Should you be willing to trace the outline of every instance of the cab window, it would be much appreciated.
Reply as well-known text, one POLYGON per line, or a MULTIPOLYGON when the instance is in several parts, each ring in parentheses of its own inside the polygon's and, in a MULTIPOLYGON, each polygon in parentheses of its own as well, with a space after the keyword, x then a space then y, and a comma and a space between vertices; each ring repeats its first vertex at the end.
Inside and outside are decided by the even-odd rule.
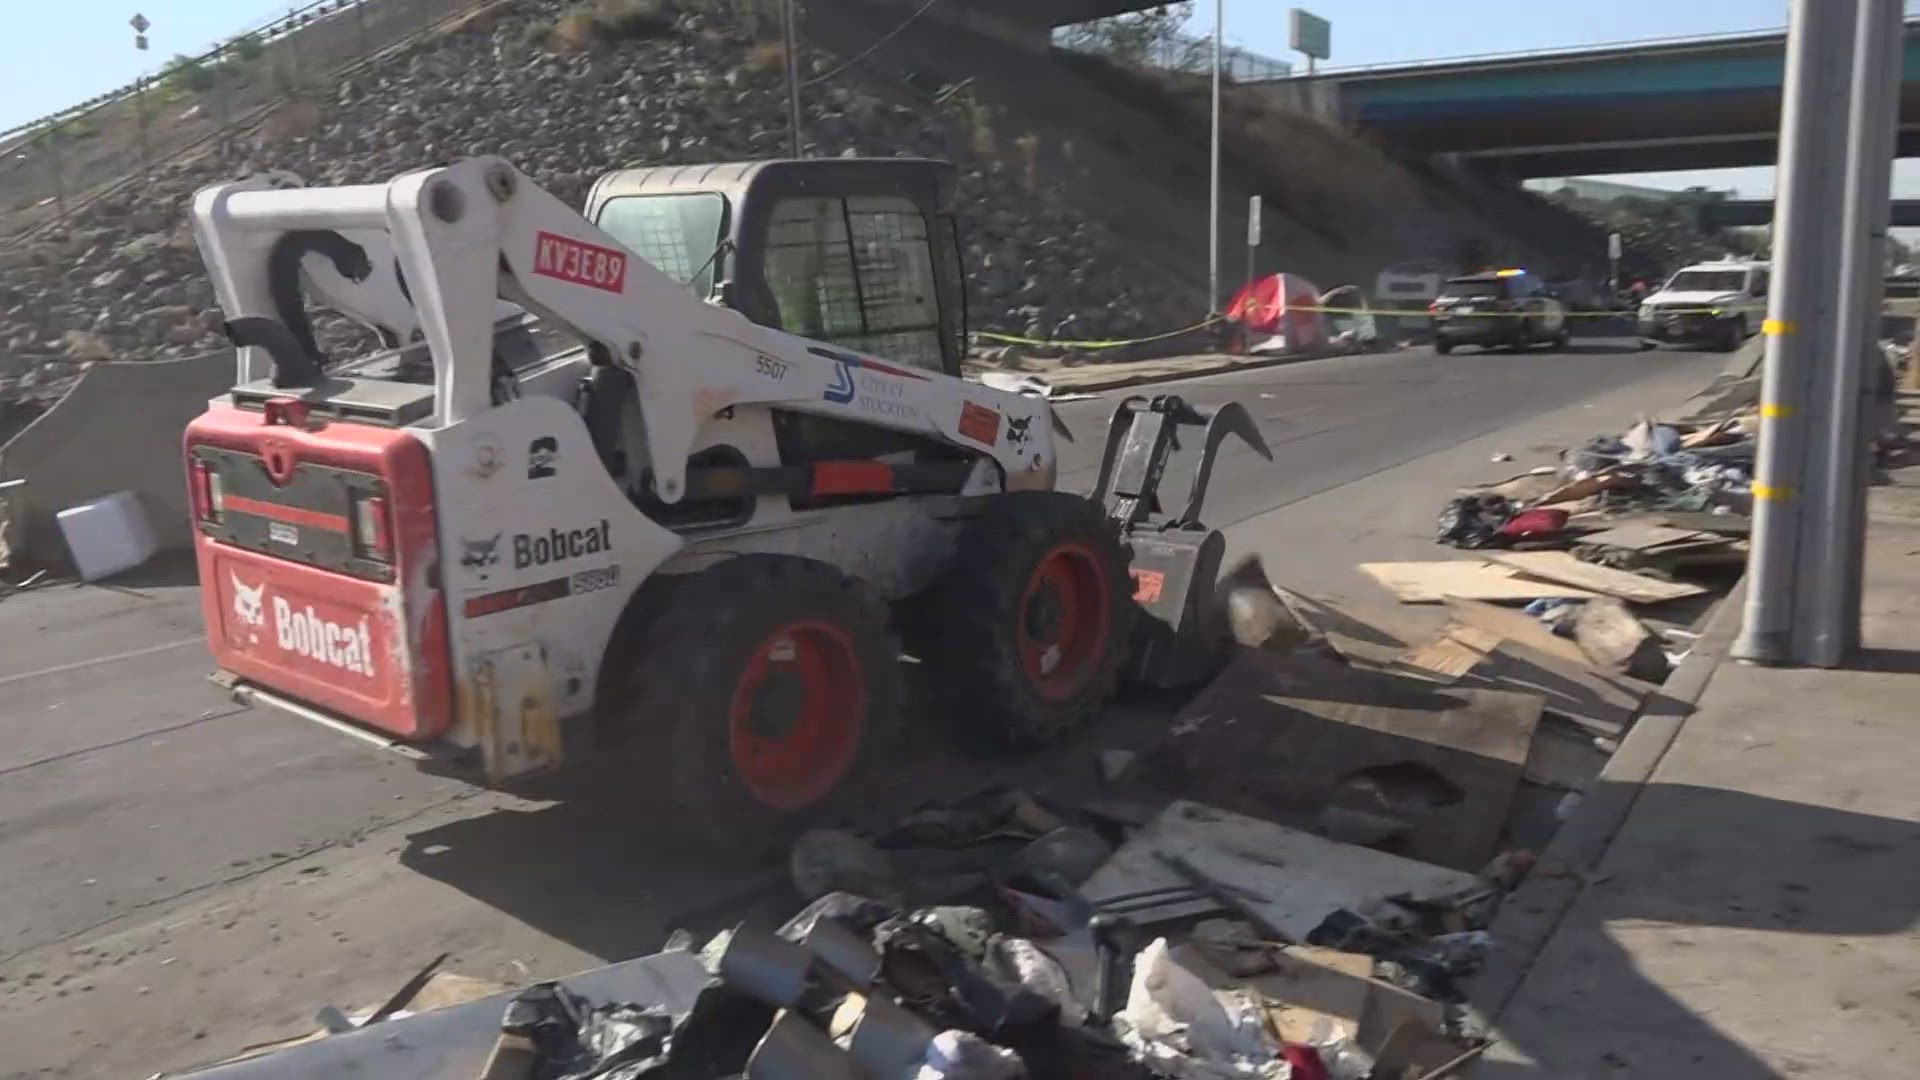
POLYGON ((674 280, 689 287, 703 299, 712 293, 717 250, 723 225, 726 203, 722 195, 711 193, 676 193, 612 198, 601 208, 596 225, 674 280))
POLYGON ((932 370, 942 370, 939 309, 931 235, 926 218, 912 201, 897 196, 791 197, 775 203, 766 237, 765 276, 785 331, 932 370))

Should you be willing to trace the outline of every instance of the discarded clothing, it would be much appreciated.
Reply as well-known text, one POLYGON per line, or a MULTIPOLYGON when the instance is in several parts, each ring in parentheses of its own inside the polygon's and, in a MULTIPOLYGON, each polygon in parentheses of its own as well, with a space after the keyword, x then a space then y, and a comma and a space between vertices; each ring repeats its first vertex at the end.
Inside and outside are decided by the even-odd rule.
POLYGON ((1560 536, 1565 530, 1569 517, 1568 511, 1560 509, 1535 508, 1517 513, 1496 531, 1497 539, 1510 543, 1551 539, 1560 536))

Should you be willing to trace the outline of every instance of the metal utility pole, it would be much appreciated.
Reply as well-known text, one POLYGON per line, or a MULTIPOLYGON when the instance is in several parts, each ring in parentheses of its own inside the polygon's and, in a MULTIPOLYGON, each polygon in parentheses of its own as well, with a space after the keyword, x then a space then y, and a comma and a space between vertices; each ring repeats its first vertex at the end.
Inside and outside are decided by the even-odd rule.
POLYGON ((1222 65, 1224 9, 1224 0, 1215 0, 1215 23, 1212 44, 1211 98, 1210 119, 1210 179, 1208 249, 1209 257, 1208 316, 1213 315, 1220 308, 1220 240, 1222 65))
POLYGON ((1830 377, 1809 404, 1819 411, 1824 444, 1814 456, 1819 468, 1811 501, 1818 559, 1811 606, 1808 662, 1821 667, 1836 667, 1859 643, 1869 465, 1867 447, 1883 359, 1877 347, 1885 281, 1887 236, 1891 214, 1890 187, 1900 97, 1903 6, 1902 0, 1860 0, 1852 41, 1853 57, 1846 128, 1847 146, 1836 328, 1830 377))
MULTIPOLYGON (((135 78, 135 106, 137 129, 137 145, 143 182, 150 182, 150 160, 148 138, 148 123, 145 76, 141 75, 135 78)), ((147 31, 151 25, 143 14, 137 13, 128 21, 135 32, 135 49, 143 52, 148 49, 147 31)))
POLYGON ((1874 227, 1884 238, 1892 137, 1876 128, 1892 124, 1898 64, 1873 58, 1889 33, 1897 49, 1899 5, 1891 0, 1793 0, 1787 50, 1777 185, 1773 288, 1767 314, 1758 462, 1754 485, 1753 541, 1742 632, 1732 651, 1740 659, 1762 663, 1837 664, 1858 627, 1839 628, 1847 611, 1857 612, 1858 570, 1848 572, 1845 552, 1859 550, 1863 500, 1861 383, 1871 294, 1877 293, 1881 268, 1861 262, 1881 243, 1868 239, 1874 227))
POLYGON ((789 119, 789 148, 791 157, 798 158, 802 156, 802 140, 798 51, 795 0, 781 0, 782 29, 786 71, 789 119))

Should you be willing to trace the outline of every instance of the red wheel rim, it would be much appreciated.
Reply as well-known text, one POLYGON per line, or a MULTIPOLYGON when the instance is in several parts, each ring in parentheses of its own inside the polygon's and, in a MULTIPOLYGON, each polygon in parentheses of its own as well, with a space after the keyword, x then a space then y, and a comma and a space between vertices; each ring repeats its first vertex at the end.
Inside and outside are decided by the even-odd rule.
POLYGON ((861 665, 849 634, 839 626, 819 620, 802 620, 778 628, 758 643, 736 682, 729 709, 730 753, 740 780, 759 801, 779 809, 798 809, 825 796, 845 776, 858 750, 867 700, 861 665))
POLYGON ((1058 544, 1033 568, 1018 613, 1018 646, 1023 669, 1040 696, 1056 700, 1070 698, 1086 686, 1098 668, 1108 642, 1112 616, 1105 567, 1093 550, 1082 544, 1058 544))

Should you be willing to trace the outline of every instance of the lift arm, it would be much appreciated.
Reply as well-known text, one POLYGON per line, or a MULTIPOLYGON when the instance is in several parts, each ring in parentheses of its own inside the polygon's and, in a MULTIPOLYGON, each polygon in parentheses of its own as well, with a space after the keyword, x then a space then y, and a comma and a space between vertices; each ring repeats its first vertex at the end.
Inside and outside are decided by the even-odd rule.
POLYGON ((305 283, 325 304, 377 330, 393 346, 423 336, 434 361, 435 426, 448 426, 491 408, 492 338, 503 300, 581 336, 598 361, 626 367, 635 377, 656 498, 671 504, 685 497, 687 459, 705 422, 728 407, 769 405, 934 437, 996 461, 1008 487, 1048 487, 1055 473, 1053 415, 1045 400, 998 390, 936 372, 907 367, 754 324, 735 311, 703 301, 498 157, 482 157, 402 176, 388 184, 311 188, 284 173, 205 188, 194 199, 195 232, 239 354, 241 382, 268 375, 294 392, 319 380, 323 361, 306 325, 298 284, 305 283))

